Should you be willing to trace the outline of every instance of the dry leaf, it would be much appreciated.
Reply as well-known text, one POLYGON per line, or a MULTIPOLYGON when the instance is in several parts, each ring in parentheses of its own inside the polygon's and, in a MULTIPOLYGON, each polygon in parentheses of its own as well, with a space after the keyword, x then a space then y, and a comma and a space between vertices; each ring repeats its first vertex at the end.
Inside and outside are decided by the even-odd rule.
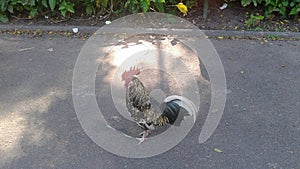
POLYGON ((215 148, 214 151, 218 153, 222 153, 222 150, 218 148, 215 148))

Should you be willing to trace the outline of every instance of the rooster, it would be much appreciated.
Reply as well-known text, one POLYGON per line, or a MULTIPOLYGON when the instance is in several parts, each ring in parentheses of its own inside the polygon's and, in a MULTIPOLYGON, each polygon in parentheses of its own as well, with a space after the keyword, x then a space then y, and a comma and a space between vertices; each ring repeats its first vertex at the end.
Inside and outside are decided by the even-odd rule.
POLYGON ((138 138, 140 144, 146 140, 146 138, 156 126, 163 126, 168 124, 173 125, 178 117, 179 117, 180 109, 183 108, 187 111, 190 116, 195 116, 196 111, 196 107, 193 102, 186 98, 182 96, 174 95, 168 97, 163 100, 165 105, 162 113, 152 108, 149 93, 145 86, 143 84, 138 77, 140 73, 139 68, 131 67, 129 71, 125 71, 122 75, 122 79, 125 83, 124 85, 126 89, 126 106, 129 112, 131 117, 144 131, 139 135, 142 135, 142 138, 138 138))

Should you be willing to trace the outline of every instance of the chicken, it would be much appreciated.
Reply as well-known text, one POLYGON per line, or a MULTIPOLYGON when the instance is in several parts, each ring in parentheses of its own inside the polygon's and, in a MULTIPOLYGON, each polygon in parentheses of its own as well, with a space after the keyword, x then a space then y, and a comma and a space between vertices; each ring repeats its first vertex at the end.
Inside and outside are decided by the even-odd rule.
POLYGON ((195 116, 196 111, 196 107, 193 102, 186 98, 181 96, 174 95, 167 97, 164 101, 165 105, 163 110, 161 113, 153 108, 152 109, 149 93, 143 84, 139 79, 137 75, 140 75, 140 70, 132 66, 129 71, 125 71, 122 75, 122 80, 126 82, 124 85, 126 89, 126 105, 132 119, 144 130, 141 134, 142 138, 138 139, 140 140, 139 144, 146 140, 146 138, 156 126, 163 126, 169 124, 174 124, 176 120, 179 115, 180 109, 182 108, 186 109, 190 116, 195 116))

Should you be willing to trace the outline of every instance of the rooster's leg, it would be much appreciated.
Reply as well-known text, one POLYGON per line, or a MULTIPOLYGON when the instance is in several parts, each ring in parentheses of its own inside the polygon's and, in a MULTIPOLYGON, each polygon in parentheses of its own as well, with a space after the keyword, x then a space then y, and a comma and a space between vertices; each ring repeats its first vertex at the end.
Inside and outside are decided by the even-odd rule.
POLYGON ((147 137, 151 132, 151 130, 145 130, 138 135, 142 136, 146 134, 147 137))
POLYGON ((146 130, 141 133, 142 134, 142 138, 137 138, 139 141, 138 145, 139 145, 145 141, 146 141, 147 138, 145 137, 148 136, 151 131, 150 130, 146 130))

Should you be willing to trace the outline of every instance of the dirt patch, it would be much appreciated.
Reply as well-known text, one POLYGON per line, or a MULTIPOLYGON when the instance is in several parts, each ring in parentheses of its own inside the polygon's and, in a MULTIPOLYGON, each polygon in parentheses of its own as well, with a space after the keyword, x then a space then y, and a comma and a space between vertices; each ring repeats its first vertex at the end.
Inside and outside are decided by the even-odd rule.
POLYGON ((263 10, 258 8, 250 7, 244 8, 238 1, 234 2, 229 2, 226 9, 221 10, 220 8, 224 3, 224 1, 219 1, 214 0, 210 1, 208 13, 208 17, 205 21, 202 15, 202 10, 203 6, 201 5, 197 8, 192 9, 187 17, 187 19, 196 25, 201 29, 216 30, 244 30, 267 31, 278 31, 283 32, 288 31, 299 32, 300 28, 300 23, 299 25, 300 18, 283 18, 279 16, 273 15, 260 21, 256 21, 253 25, 247 27, 246 21, 250 19, 251 14, 255 15, 255 16, 259 15, 263 15, 263 10))

